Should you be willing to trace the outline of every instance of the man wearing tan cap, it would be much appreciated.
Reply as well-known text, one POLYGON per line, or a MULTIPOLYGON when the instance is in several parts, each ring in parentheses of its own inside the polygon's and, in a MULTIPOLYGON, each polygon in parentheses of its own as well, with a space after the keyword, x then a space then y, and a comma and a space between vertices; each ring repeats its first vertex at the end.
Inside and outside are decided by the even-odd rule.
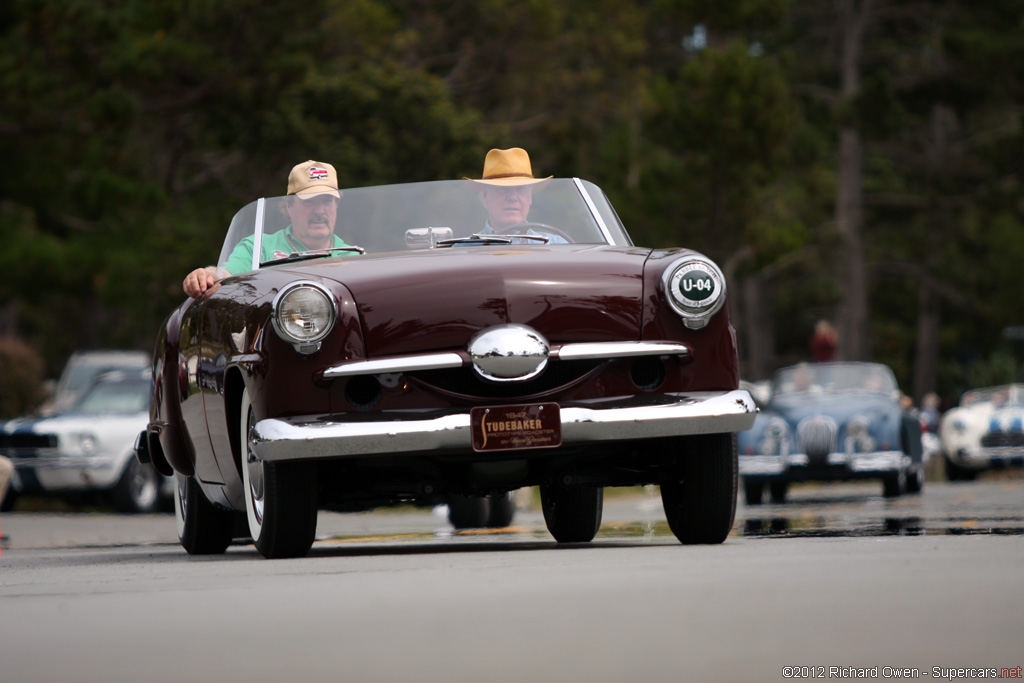
MULTIPOLYGON (((349 246, 334 233, 340 195, 335 168, 331 164, 310 160, 294 166, 289 175, 286 208, 291 224, 283 230, 263 235, 260 261, 270 261, 278 255, 349 246)), ((210 266, 192 271, 183 281, 183 290, 191 297, 201 297, 218 279, 251 270, 254 237, 250 236, 241 240, 224 264, 219 267, 210 266)))
MULTIPOLYGON (((532 202, 533 187, 546 182, 552 177, 535 179, 528 153, 520 148, 492 149, 486 155, 481 179, 472 181, 477 184, 477 192, 489 215, 488 219, 482 234, 499 234, 512 232, 547 237, 550 243, 567 243, 565 239, 558 235, 536 231, 531 228, 519 232, 514 226, 527 222, 532 202)), ((521 239, 517 242, 528 243, 532 240, 521 239)))

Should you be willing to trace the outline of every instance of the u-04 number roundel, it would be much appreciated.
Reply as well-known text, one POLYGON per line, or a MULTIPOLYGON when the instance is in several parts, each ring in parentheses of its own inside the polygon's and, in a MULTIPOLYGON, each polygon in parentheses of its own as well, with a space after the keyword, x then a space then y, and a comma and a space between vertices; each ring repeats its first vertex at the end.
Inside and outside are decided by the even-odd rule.
POLYGON ((672 275, 670 282, 673 298, 686 308, 701 309, 714 303, 721 294, 722 286, 719 275, 714 269, 703 263, 698 262, 684 265, 677 269, 672 275))
POLYGON ((678 285, 679 289, 679 293, 683 298, 687 298, 695 301, 703 301, 714 294, 716 286, 713 278, 706 272, 698 270, 692 270, 683 275, 680 279, 678 285))
POLYGON ((666 270, 663 276, 663 284, 668 303, 676 312, 682 316, 687 327, 700 330, 724 305, 726 285, 722 272, 712 261, 699 257, 688 257, 666 270))

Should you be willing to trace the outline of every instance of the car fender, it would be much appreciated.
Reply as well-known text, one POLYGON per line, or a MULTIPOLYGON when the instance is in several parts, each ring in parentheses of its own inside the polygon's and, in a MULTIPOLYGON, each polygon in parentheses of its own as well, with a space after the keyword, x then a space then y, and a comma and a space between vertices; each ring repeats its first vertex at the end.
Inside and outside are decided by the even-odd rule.
POLYGON ((163 325, 154 350, 154 395, 151 404, 148 430, 151 457, 157 470, 163 474, 170 475, 169 469, 189 477, 195 474, 195 452, 181 413, 182 388, 187 386, 187 370, 178 350, 181 315, 191 300, 171 313, 163 325))

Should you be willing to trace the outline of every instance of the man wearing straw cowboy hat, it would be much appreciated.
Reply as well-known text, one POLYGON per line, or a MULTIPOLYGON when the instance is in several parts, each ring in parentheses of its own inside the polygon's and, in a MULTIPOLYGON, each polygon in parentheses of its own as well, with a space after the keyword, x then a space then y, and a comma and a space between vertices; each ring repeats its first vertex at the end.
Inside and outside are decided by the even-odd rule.
MULTIPOLYGON (((286 207, 291 223, 286 229, 263 236, 261 261, 266 261, 289 253, 348 247, 334 232, 340 193, 335 169, 331 164, 310 160, 293 167, 289 175, 286 207)), ((194 269, 183 281, 183 290, 191 297, 201 296, 221 278, 251 270, 254 237, 250 236, 240 241, 224 264, 219 268, 212 266, 194 269)))
MULTIPOLYGON (((528 153, 520 148, 492 149, 487 153, 481 179, 472 179, 481 201, 490 215, 481 234, 496 234, 515 233, 546 237, 550 243, 567 243, 566 239, 558 235, 536 231, 532 227, 523 232, 514 226, 527 222, 532 202, 533 189, 551 178, 534 178, 528 153)), ((532 240, 518 238, 517 242, 532 243, 532 240)))

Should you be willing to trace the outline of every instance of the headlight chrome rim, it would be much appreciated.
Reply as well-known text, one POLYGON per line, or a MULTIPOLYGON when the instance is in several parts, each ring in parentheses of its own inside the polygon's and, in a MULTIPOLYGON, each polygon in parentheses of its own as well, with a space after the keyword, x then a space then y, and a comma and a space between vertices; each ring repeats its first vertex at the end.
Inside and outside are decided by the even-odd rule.
POLYGON ((713 261, 702 256, 691 255, 681 258, 667 268, 663 276, 663 285, 666 299, 673 310, 682 317, 686 326, 692 329, 699 329, 705 326, 712 317, 721 310, 726 298, 726 284, 724 275, 721 270, 713 261))
POLYGON ((298 352, 309 354, 319 349, 322 341, 333 329, 338 317, 337 303, 331 292, 317 282, 303 280, 294 282, 281 289, 272 301, 272 323, 275 330, 282 339, 293 345, 298 352), (312 333, 305 335, 298 333, 301 327, 286 321, 284 315, 290 306, 301 309, 302 304, 294 300, 295 295, 306 292, 322 298, 323 311, 310 311, 294 313, 294 317, 299 319, 309 315, 308 321, 313 327, 312 333))

